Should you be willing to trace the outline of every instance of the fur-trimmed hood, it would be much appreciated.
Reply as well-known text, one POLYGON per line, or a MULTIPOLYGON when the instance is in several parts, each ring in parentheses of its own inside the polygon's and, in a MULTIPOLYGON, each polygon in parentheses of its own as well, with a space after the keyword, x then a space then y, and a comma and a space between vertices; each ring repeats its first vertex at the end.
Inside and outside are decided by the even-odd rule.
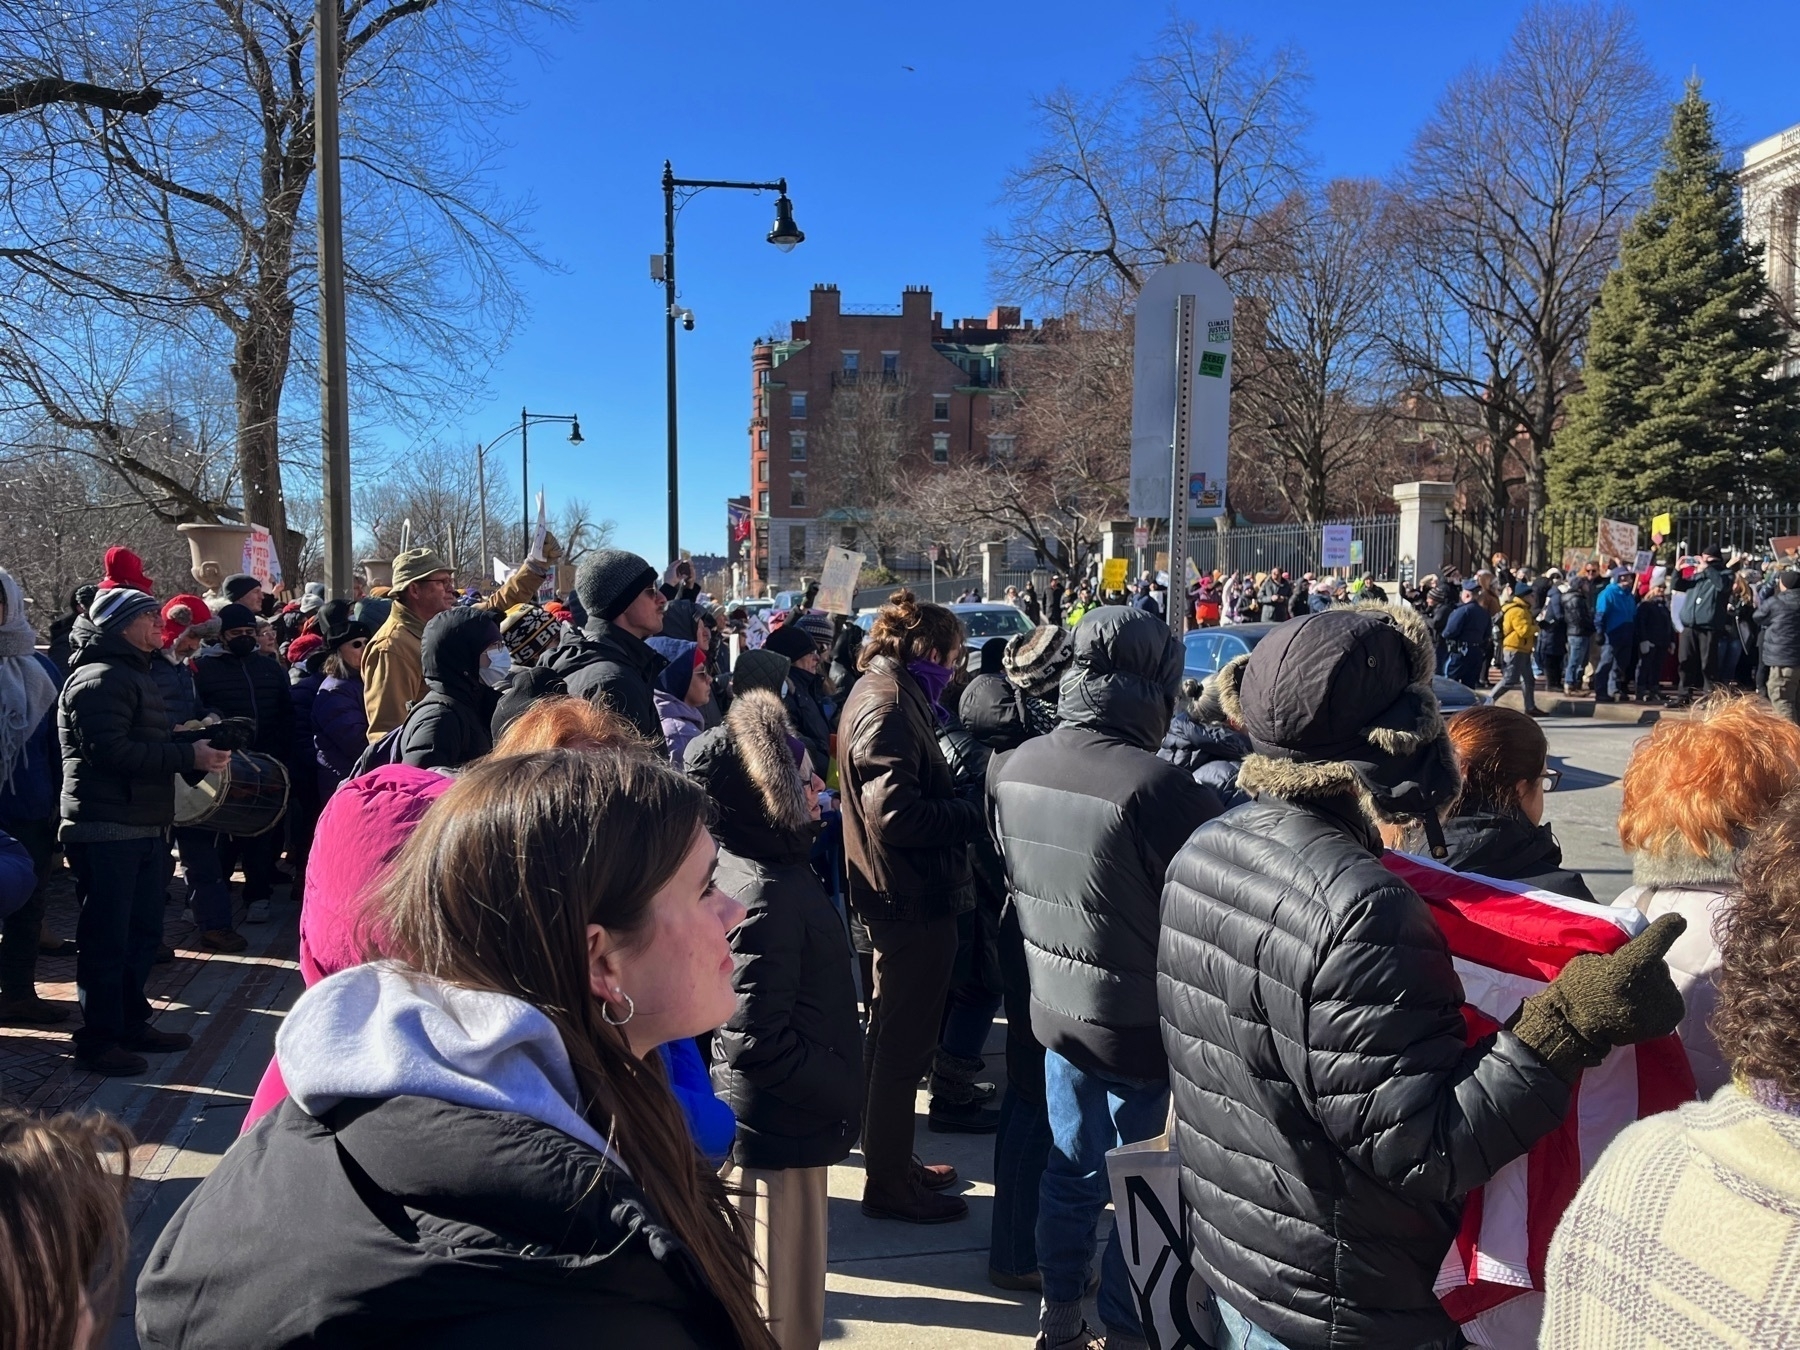
POLYGON ((719 810, 715 833, 724 847, 741 856, 767 862, 790 861, 807 856, 815 829, 800 780, 794 749, 798 745, 779 697, 769 690, 753 689, 735 696, 722 724, 698 736, 685 750, 685 770, 704 786, 719 810))
POLYGON ((1254 654, 1231 661, 1209 684, 1227 718, 1249 734, 1254 752, 1243 761, 1238 781, 1243 791, 1297 801, 1344 795, 1354 796, 1372 819, 1428 818, 1435 827, 1436 810, 1454 797, 1461 779, 1431 681, 1436 666, 1434 640, 1424 617, 1407 605, 1365 602, 1293 620, 1259 643, 1254 654))
POLYGON ((1737 887, 1736 869, 1741 853, 1741 848, 1724 846, 1715 839, 1705 855, 1696 854, 1678 834, 1669 839, 1656 841, 1667 846, 1631 853, 1633 884, 1647 887, 1729 892, 1737 887))

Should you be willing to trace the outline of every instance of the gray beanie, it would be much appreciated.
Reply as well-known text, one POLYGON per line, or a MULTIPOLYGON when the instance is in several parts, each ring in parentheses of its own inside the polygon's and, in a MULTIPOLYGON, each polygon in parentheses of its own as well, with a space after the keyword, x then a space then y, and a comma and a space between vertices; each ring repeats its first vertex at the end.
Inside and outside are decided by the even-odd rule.
POLYGON ((648 587, 656 583, 656 570, 640 556, 625 550, 601 549, 585 555, 578 567, 575 591, 590 619, 615 620, 648 587))
POLYGON ((158 613, 158 603, 150 596, 141 591, 128 588, 118 588, 99 592, 91 603, 88 612, 88 619, 103 632, 117 632, 145 611, 158 613))
POLYGON ((230 602, 238 602, 253 591, 261 588, 262 582, 252 574, 239 573, 226 577, 222 585, 222 592, 230 602))
POLYGON ((765 689, 779 696, 792 664, 787 657, 763 648, 749 650, 740 655, 732 671, 732 689, 734 694, 751 689, 765 689))

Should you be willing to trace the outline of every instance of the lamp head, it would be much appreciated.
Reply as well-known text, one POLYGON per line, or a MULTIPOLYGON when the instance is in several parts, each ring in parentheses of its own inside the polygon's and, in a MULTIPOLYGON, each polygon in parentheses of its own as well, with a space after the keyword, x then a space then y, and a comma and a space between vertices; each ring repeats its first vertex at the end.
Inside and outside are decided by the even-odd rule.
POLYGON ((776 218, 773 227, 767 236, 767 241, 786 253, 804 240, 805 236, 793 220, 791 199, 784 193, 778 197, 776 205, 776 218))
POLYGON ((583 440, 579 424, 578 416, 572 419, 572 428, 568 439, 570 444, 581 444, 583 440))

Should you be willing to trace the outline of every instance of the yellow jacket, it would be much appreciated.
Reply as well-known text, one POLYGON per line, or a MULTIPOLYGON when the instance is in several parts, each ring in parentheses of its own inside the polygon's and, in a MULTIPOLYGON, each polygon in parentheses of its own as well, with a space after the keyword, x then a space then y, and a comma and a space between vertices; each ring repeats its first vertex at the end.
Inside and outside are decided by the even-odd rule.
MULTIPOLYGON (((368 742, 373 743, 405 721, 408 705, 426 693, 422 669, 422 635, 426 624, 396 599, 387 619, 365 647, 362 671, 368 742)), ((533 600, 549 570, 528 562, 515 571, 494 593, 476 602, 476 607, 492 609, 503 615, 511 606, 533 600)))
POLYGON ((1514 652, 1529 652, 1533 650, 1538 633, 1538 627, 1527 602, 1522 598, 1515 596, 1508 599, 1500 611, 1503 650, 1514 652))

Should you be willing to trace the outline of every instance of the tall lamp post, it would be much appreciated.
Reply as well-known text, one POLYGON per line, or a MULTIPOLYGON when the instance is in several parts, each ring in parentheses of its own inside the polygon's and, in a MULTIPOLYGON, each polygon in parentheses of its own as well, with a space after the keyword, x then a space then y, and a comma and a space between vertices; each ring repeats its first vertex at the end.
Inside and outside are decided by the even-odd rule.
MULTIPOLYGON (((557 415, 533 414, 522 407, 518 425, 502 433, 482 446, 478 443, 478 489, 483 526, 483 550, 486 554, 485 535, 486 505, 483 460, 484 454, 516 432, 521 438, 522 526, 521 561, 529 550, 531 537, 531 514, 529 480, 528 433, 530 425, 549 423, 570 425, 569 444, 583 444, 578 415, 557 415)), ((483 556, 483 571, 490 565, 490 558, 483 556)))
MULTIPOLYGON (((338 107, 339 25, 341 17, 337 0, 319 0, 315 13, 315 94, 317 161, 316 176, 321 362, 322 517, 326 591, 336 599, 353 595, 353 574, 346 330, 338 107)), ((287 541, 276 540, 277 549, 287 541)))
POLYGON ((785 178, 768 183, 719 180, 690 180, 674 177, 670 161, 665 161, 662 183, 665 201, 665 251, 652 259, 652 279, 661 281, 665 288, 668 507, 668 557, 671 561, 680 557, 679 528, 676 323, 679 319, 692 329, 692 316, 678 308, 676 296, 675 223, 679 207, 698 192, 711 188, 777 192, 776 221, 766 237, 768 242, 786 253, 804 240, 804 235, 795 224, 785 178))

